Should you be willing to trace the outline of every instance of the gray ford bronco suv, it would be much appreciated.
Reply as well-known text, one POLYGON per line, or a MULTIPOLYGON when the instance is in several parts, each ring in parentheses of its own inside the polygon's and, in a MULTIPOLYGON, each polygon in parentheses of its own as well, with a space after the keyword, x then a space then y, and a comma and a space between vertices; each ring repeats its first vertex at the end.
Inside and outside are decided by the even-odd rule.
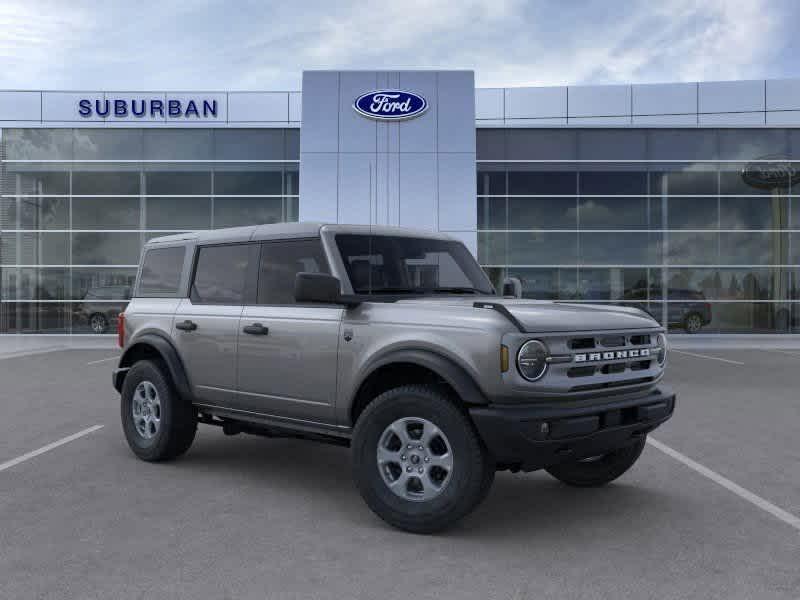
POLYGON ((199 423, 221 427, 224 432, 303 438, 350 446, 354 480, 367 505, 389 524, 414 532, 432 532, 448 526, 473 510, 488 492, 497 470, 528 471, 543 469, 566 484, 580 487, 607 484, 628 470, 640 456, 648 433, 672 416, 676 396, 660 384, 668 352, 663 329, 647 314, 635 308, 547 302, 499 296, 464 244, 442 234, 384 227, 292 223, 254 226, 159 237, 146 243, 131 302, 117 323, 122 355, 112 381, 120 395, 123 430, 132 451, 147 462, 174 458, 189 450, 199 423))

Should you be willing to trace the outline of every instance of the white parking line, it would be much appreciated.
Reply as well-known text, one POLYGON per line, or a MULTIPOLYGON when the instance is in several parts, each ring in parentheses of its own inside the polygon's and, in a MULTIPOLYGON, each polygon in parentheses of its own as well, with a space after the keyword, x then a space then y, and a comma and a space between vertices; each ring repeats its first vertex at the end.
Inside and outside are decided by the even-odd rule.
POLYGON ((648 437, 647 443, 702 475, 777 518, 800 531, 800 518, 797 517, 744 488, 730 480, 655 439, 648 437))
POLYGON ((85 363, 88 365, 92 365, 119 359, 119 356, 112 356, 114 357, 110 357, 102 359, 92 361, 85 363))
POLYGON ((94 432, 104 427, 103 425, 96 425, 63 438, 52 443, 8 461, 0 464, 0 472, 4 471, 19 464, 56 448, 94 432))
POLYGON ((728 359, 712 356, 683 351, 675 350, 673 349, 669 352, 680 354, 712 360, 743 366, 745 363, 728 359))

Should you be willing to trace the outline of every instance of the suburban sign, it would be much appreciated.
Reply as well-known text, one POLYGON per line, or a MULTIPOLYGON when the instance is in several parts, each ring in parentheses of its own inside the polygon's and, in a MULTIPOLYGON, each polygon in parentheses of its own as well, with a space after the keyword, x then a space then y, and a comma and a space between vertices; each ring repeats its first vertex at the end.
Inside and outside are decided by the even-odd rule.
POLYGON ((135 99, 119 98, 93 99, 83 98, 78 101, 78 114, 84 118, 122 118, 130 116, 141 118, 216 118, 218 114, 218 103, 216 99, 191 99, 187 100, 175 99, 141 98, 135 99))
POLYGON ((427 110, 428 104, 425 98, 412 92, 397 90, 375 90, 359 96, 353 103, 354 110, 364 117, 381 120, 399 120, 417 117, 427 110))

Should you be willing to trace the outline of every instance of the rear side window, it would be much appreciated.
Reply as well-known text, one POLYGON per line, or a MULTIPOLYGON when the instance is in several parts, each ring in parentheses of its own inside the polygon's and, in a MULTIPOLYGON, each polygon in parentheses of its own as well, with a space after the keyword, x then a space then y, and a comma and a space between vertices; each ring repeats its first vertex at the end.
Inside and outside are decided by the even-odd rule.
POLYGON ((258 304, 282 305, 295 303, 294 292, 296 274, 301 272, 320 273, 329 273, 327 262, 322 247, 320 239, 276 241, 262 244, 257 300, 258 304))
POLYGON ((147 296, 172 295, 177 294, 186 250, 183 246, 175 247, 150 249, 145 253, 138 290, 138 294, 147 296))
POLYGON ((193 303, 202 304, 243 304, 246 276, 248 268, 250 250, 253 244, 236 244, 230 245, 201 247, 198 252, 193 283, 190 296, 193 303))

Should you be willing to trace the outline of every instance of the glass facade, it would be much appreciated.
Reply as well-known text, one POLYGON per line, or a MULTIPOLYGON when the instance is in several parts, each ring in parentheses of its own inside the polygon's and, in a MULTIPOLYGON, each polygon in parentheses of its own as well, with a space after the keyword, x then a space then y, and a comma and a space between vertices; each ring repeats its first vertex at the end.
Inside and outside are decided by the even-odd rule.
MULTIPOLYGON (((477 195, 478 259, 498 287, 507 276, 520 279, 525 297, 586 302, 617 303, 641 307, 671 327, 711 333, 800 333, 800 129, 754 128, 701 129, 479 128, 477 132, 477 195)), ((110 333, 131 292, 142 245, 148 238, 181 231, 298 220, 299 128, 84 128, 0 129, 0 333, 110 333)))
POLYGON ((520 278, 524 296, 532 298, 626 304, 641 307, 672 328, 711 333, 795 333, 800 331, 800 179, 800 129, 478 129, 477 134, 477 195, 479 260, 497 286, 507 277, 520 278))
POLYGON ((109 333, 129 297, 143 243, 152 237, 181 231, 298 220, 299 129, 240 129, 100 128, 94 129, 5 129, 0 132, 0 333, 109 333))

